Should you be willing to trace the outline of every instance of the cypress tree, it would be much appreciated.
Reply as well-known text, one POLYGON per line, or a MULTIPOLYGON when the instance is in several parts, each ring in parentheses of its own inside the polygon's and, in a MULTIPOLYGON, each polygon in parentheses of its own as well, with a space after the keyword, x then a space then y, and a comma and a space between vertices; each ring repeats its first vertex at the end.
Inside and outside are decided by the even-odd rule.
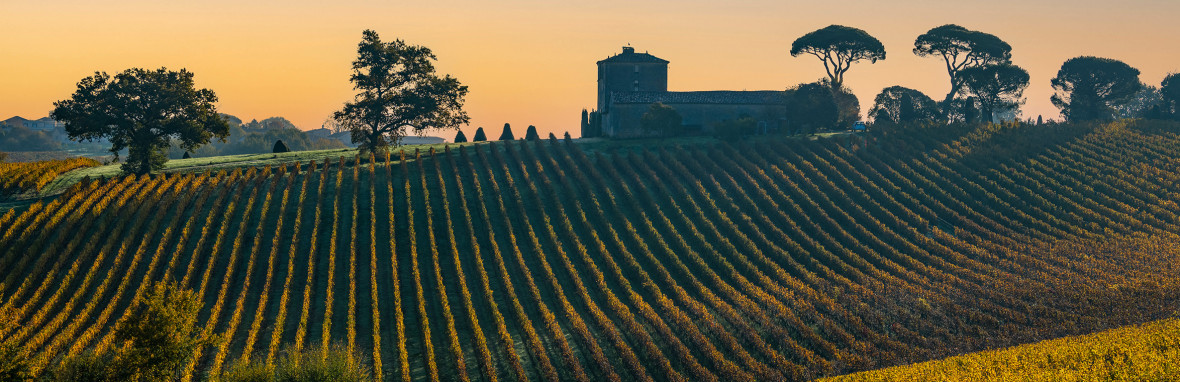
POLYGON ((502 141, 509 140, 513 140, 515 139, 513 134, 511 130, 511 127, 509 123, 505 123, 503 131, 501 135, 501 136, 497 139, 502 141))
POLYGON ((459 130, 455 138, 454 139, 454 143, 464 143, 468 141, 466 136, 465 135, 462 130, 459 130))
POLYGON ((549 135, 548 139, 551 141, 556 141, 557 139, 554 133, 550 132, 549 135))
POLYGON ((540 138, 534 125, 529 125, 526 131, 526 133, 525 140, 534 141, 539 140, 540 138))
POLYGON ((288 147, 282 140, 278 140, 274 145, 272 152, 275 153, 284 153, 292 151, 288 148, 288 147))
POLYGON ((192 157, 190 153, 186 151, 183 155, 182 158, 183 159, 191 159, 192 157))
POLYGON ((570 133, 567 130, 564 134, 564 139, 565 141, 569 141, 572 140, 570 133))
POLYGON ((486 136, 482 127, 479 127, 476 132, 474 136, 472 141, 475 142, 480 142, 487 141, 487 140, 486 136))
POLYGON ((583 109, 581 115, 581 124, 580 122, 582 136, 590 136, 589 127, 590 129, 589 113, 587 109, 583 109))
POLYGON ((1043 124, 1043 120, 1042 115, 1038 115, 1036 124, 1038 125, 1042 125, 1043 124))

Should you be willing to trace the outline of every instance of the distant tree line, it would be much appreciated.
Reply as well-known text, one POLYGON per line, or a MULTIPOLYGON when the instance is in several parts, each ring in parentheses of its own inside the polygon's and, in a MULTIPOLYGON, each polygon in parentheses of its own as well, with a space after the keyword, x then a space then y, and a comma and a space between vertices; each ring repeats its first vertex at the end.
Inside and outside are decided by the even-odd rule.
POLYGON ((61 149, 61 145, 58 140, 45 132, 33 130, 23 126, 0 125, 0 150, 13 151, 52 151, 61 149))
POLYGON ((272 153, 278 141, 282 141, 289 151, 295 151, 339 149, 348 147, 342 142, 335 139, 310 136, 283 117, 271 117, 261 121, 253 120, 244 124, 238 117, 226 114, 220 116, 230 125, 229 132, 224 141, 215 141, 200 147, 192 151, 186 151, 177 146, 171 146, 168 156, 172 159, 181 159, 186 152, 192 157, 206 157, 230 155, 272 153))

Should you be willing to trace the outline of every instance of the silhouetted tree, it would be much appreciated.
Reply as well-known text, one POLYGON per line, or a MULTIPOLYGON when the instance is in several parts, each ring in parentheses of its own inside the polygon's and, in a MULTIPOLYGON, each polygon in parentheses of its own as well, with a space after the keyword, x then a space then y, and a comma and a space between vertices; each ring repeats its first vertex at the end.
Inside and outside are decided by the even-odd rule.
POLYGON ((839 117, 839 109, 830 87, 819 83, 808 83, 799 85, 786 91, 784 100, 789 128, 793 133, 813 133, 822 128, 830 128, 836 125, 839 117))
POLYGON ((463 131, 459 130, 454 139, 455 144, 456 143, 463 143, 468 141, 468 140, 463 131))
POLYGON ((590 112, 589 119, 590 130, 592 134, 588 137, 598 137, 602 136, 603 132, 603 125, 602 116, 599 112, 595 110, 590 112))
POLYGON ((1042 125, 1043 123, 1043 119, 1042 115, 1038 115, 1036 124, 1038 125, 1042 125))
POLYGON ((183 155, 181 159, 190 159, 192 158, 191 153, 190 153, 186 151, 183 155))
POLYGON ((590 122, 589 113, 587 109, 583 109, 581 115, 581 124, 580 122, 581 132, 582 136, 587 137, 591 135, 590 128, 590 122))
POLYGON ((515 139, 513 134, 509 123, 505 123, 502 133, 498 139, 498 140, 503 141, 513 140, 515 139))
POLYGON ((994 122, 995 113, 1004 110, 1017 110, 1025 101, 1023 97, 1023 91, 1029 84, 1029 75, 1027 71, 1015 65, 1009 64, 993 64, 995 65, 975 66, 962 69, 957 76, 960 84, 959 94, 974 98, 978 104, 981 117, 988 122, 994 122))
POLYGON ((535 141, 540 139, 539 134, 538 134, 535 126, 533 125, 529 125, 526 131, 525 141, 526 140, 531 141, 535 141))
POLYGON ((474 142, 480 142, 487 141, 486 135, 482 127, 478 127, 476 132, 472 140, 474 142))
POLYGON ((1071 122, 1093 120, 1104 120, 1113 118, 1116 112, 1115 107, 1127 103, 1140 90, 1139 71, 1123 62, 1118 60, 1088 56, 1071 58, 1065 62, 1051 82, 1056 92, 1051 98, 1052 103, 1060 109, 1063 116, 1071 122))
POLYGON ((868 113, 875 123, 890 123, 897 124, 926 122, 935 120, 941 115, 941 111, 935 101, 920 91, 899 86, 892 86, 885 89, 875 97, 874 104, 868 113))
POLYGON ((359 143, 362 152, 388 151, 389 145, 398 145, 409 129, 418 132, 430 129, 456 129, 470 120, 462 108, 468 88, 449 75, 441 77, 436 74, 433 62, 436 58, 429 48, 406 44, 401 39, 383 43, 375 31, 365 29, 362 40, 358 45, 358 58, 353 62, 350 80, 359 93, 339 111, 333 117, 352 132, 352 142, 359 143))
POLYGON ((563 139, 568 142, 572 140, 570 133, 567 130, 564 134, 564 135, 563 139))
POLYGON ((949 24, 933 28, 918 37, 915 41, 914 53, 921 57, 934 56, 944 58, 951 85, 950 90, 943 102, 944 116, 948 117, 952 114, 951 101, 960 87, 958 82, 959 74, 963 69, 974 67, 1008 63, 1011 58, 1011 46, 996 36, 983 32, 970 30, 954 24, 949 24))
POLYGON ((1174 118, 1180 118, 1180 74, 1173 73, 1166 76, 1161 85, 1160 92, 1164 101, 1162 111, 1165 114, 1174 118))
POLYGON ((274 145, 272 152, 275 153, 284 153, 289 152, 291 151, 287 145, 281 140, 277 140, 274 145))
POLYGON ((65 129, 71 140, 89 141, 104 138, 112 143, 111 151, 118 159, 119 152, 125 148, 129 151, 127 160, 122 166, 123 171, 142 175, 161 168, 168 158, 166 153, 174 142, 187 151, 192 151, 216 137, 222 139, 229 134, 229 125, 217 112, 214 103, 218 101, 215 93, 208 89, 196 89, 192 73, 185 70, 170 71, 165 68, 154 70, 131 68, 112 77, 103 71, 82 79, 71 99, 55 102, 51 118, 65 123, 65 129))
POLYGON ((682 118, 678 111, 674 108, 660 103, 654 103, 649 106, 648 111, 640 117, 640 126, 643 131, 663 137, 680 135, 682 131, 682 118))
POLYGON ((1164 100, 1159 89, 1153 86, 1141 84, 1139 91, 1129 98, 1127 102, 1113 106, 1115 110, 1115 114, 1116 118, 1160 118, 1159 106, 1163 104, 1164 100))
POLYGON ((847 127, 860 120, 860 107, 859 100, 852 92, 849 88, 843 86, 837 87, 831 84, 829 80, 825 78, 820 80, 819 83, 826 86, 830 89, 833 99, 837 106, 837 119, 836 126, 847 127))
POLYGON ((557 139, 556 135, 552 132, 550 132, 548 138, 550 141, 554 141, 557 139))
POLYGON ((790 52, 795 58, 801 54, 810 54, 818 58, 823 62, 829 79, 834 89, 842 88, 845 74, 853 63, 863 60, 869 60, 873 63, 886 58, 886 53, 882 43, 861 29, 838 25, 833 25, 811 32, 795 40, 792 44, 790 52))

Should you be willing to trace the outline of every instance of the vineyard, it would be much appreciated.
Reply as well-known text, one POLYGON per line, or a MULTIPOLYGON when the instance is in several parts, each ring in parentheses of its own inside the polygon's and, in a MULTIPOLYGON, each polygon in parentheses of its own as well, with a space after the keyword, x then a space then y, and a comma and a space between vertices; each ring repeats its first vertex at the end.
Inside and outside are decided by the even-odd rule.
POLYGON ((969 354, 933 361, 835 377, 830 381, 941 381, 956 380, 1091 381, 1096 379, 1137 381, 1148 380, 1169 380, 1180 374, 1180 320, 1173 318, 1136 326, 1130 326, 1088 335, 1062 338, 1004 349, 969 354))
POLYGON ((74 158, 67 159, 25 163, 21 162, 9 163, 0 163, 0 196, 39 190, 63 173, 80 168, 100 166, 99 162, 89 158, 74 158))
POLYGON ((0 339, 15 339, 32 349, 37 366, 48 367, 64 357, 113 347, 113 328, 153 282, 169 278, 194 291, 205 304, 200 317, 205 333, 223 333, 225 341, 191 356, 184 380, 199 380, 244 358, 274 360, 282 350, 338 343, 368 359, 381 379, 404 381, 476 380, 491 381, 710 381, 805 380, 1086 333, 1163 318, 1175 313, 1180 291, 1180 128, 1162 123, 1122 122, 1102 125, 910 128, 872 139, 840 137, 815 141, 787 138, 642 149, 587 151, 572 141, 496 142, 392 158, 349 158, 212 173, 124 177, 74 184, 59 198, 0 216, 0 313, 19 325, 0 326, 0 339))

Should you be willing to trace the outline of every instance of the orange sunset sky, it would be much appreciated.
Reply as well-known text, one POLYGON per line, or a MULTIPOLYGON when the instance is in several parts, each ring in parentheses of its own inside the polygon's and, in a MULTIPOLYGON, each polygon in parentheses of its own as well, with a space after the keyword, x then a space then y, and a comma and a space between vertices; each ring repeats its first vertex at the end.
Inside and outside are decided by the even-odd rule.
MULTIPOLYGON (((834 23, 862 28, 883 42, 889 55, 884 61, 854 65, 845 78, 866 112, 880 89, 893 85, 911 86, 941 100, 950 86, 940 59, 915 57, 912 52, 914 38, 932 27, 951 22, 997 35, 1013 45, 1013 61, 1032 74, 1023 116, 1059 118, 1050 101, 1050 80, 1064 60, 1083 54, 1119 59, 1141 70, 1141 81, 1156 87, 1167 73, 1180 70, 1180 0, 1167 0, 827 1, 653 1, 649 0, 543 1, 378 1, 368 0, 322 1, 145 1, 3 0, 0 4, 0 120, 15 115, 32 119, 47 116, 54 101, 69 98, 78 80, 97 71, 115 72, 132 67, 188 69, 196 73, 197 86, 213 89, 220 97, 219 110, 247 120, 283 115, 302 129, 316 128, 353 95, 348 78, 362 30, 374 29, 386 40, 397 38, 434 49, 439 72, 452 74, 471 89, 465 107, 473 121, 463 129, 469 135, 482 125, 493 139, 507 121, 521 137, 527 125, 536 125, 543 136, 549 132, 578 134, 580 110, 595 106, 596 61, 618 52, 626 43, 670 61, 669 90, 777 90, 823 77, 822 64, 811 56, 790 57, 790 42, 805 33, 834 23)), ((454 131, 433 134, 453 138, 454 131)))

